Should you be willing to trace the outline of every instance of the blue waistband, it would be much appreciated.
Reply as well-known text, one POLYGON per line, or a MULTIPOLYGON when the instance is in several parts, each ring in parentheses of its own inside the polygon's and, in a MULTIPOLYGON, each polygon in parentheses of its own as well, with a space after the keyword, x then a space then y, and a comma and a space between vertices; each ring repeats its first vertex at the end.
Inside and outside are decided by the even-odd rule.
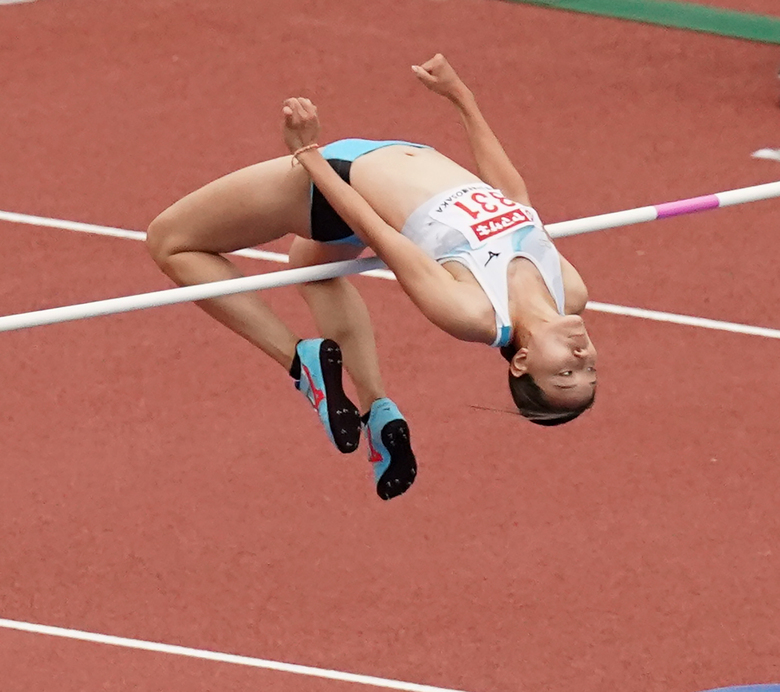
POLYGON ((336 141, 325 146, 321 149, 322 156, 326 159, 336 159, 348 161, 354 161, 359 157, 378 149, 394 145, 406 145, 421 148, 431 148, 425 145, 399 140, 388 140, 380 141, 351 138, 336 141))

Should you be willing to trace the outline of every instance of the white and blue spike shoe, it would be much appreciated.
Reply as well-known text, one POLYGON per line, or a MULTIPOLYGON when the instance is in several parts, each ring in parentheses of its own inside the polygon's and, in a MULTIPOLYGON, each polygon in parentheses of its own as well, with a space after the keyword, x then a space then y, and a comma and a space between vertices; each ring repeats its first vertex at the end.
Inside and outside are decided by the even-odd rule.
POLYGON ((417 472, 416 460, 411 447, 408 424, 396 405, 389 398, 382 398, 373 402, 367 418, 363 425, 369 448, 369 460, 373 466, 377 494, 384 500, 389 500, 404 493, 414 482, 417 472))
POLYGON ((345 394, 342 384, 342 356, 340 348, 337 343, 329 339, 310 339, 300 341, 295 348, 300 362, 300 378, 295 380, 295 387, 304 394, 316 411, 332 443, 343 453, 353 453, 359 446, 361 427, 359 410, 345 394))

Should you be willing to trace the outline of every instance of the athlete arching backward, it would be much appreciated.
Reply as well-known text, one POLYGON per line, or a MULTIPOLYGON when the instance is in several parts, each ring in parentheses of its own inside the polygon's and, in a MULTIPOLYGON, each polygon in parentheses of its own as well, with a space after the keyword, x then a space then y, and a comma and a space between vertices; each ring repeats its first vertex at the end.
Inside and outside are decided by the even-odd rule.
MULTIPOLYGON (((578 273, 555 251, 529 202, 524 182, 479 112, 475 99, 441 55, 414 70, 420 80, 432 90, 449 98, 459 110, 478 165, 479 177, 428 146, 396 141, 342 140, 319 150, 314 147, 320 128, 313 105, 300 98, 285 104, 285 139, 296 155, 264 161, 223 176, 175 202, 149 225, 147 242, 150 253, 161 269, 179 285, 199 284, 237 277, 241 273, 223 254, 265 243, 289 234, 295 236, 289 256, 294 267, 355 258, 368 244, 395 271, 404 290, 431 321, 458 338, 498 345, 509 355, 513 395, 525 417, 544 424, 569 420, 591 404, 595 386, 595 353, 579 316, 588 297, 578 273), (456 212, 473 216, 474 239, 462 235, 469 230, 448 216, 456 212), (487 273, 475 273, 470 257, 478 263, 484 254, 487 273), (435 255, 443 247, 448 257, 435 255)), ((405 419, 383 387, 369 314, 357 291, 345 277, 300 286, 323 338, 301 340, 254 294, 238 294, 200 301, 199 307, 278 361, 315 407, 330 439, 344 453, 357 449, 362 431, 367 439, 378 494, 385 500, 401 494, 414 482, 417 468, 405 419), (349 401, 342 387, 342 361, 357 390, 359 408, 349 401)))

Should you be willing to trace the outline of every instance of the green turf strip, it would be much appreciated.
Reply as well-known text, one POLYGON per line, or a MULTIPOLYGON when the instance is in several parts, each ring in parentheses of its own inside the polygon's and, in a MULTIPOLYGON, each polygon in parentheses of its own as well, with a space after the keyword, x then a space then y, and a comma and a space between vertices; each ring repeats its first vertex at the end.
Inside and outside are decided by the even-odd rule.
POLYGON ((659 0, 508 0, 516 3, 537 5, 552 8, 673 27, 774 44, 780 44, 780 18, 763 15, 714 8, 697 4, 659 0))

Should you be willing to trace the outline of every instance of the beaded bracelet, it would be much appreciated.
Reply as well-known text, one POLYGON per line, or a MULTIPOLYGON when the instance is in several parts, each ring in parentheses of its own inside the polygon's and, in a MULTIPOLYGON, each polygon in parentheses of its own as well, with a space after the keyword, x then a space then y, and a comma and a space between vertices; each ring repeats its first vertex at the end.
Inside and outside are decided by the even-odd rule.
POLYGON ((296 150, 292 155, 291 165, 295 166, 294 165, 297 160, 299 155, 305 152, 318 148, 320 146, 316 143, 311 143, 296 150))

